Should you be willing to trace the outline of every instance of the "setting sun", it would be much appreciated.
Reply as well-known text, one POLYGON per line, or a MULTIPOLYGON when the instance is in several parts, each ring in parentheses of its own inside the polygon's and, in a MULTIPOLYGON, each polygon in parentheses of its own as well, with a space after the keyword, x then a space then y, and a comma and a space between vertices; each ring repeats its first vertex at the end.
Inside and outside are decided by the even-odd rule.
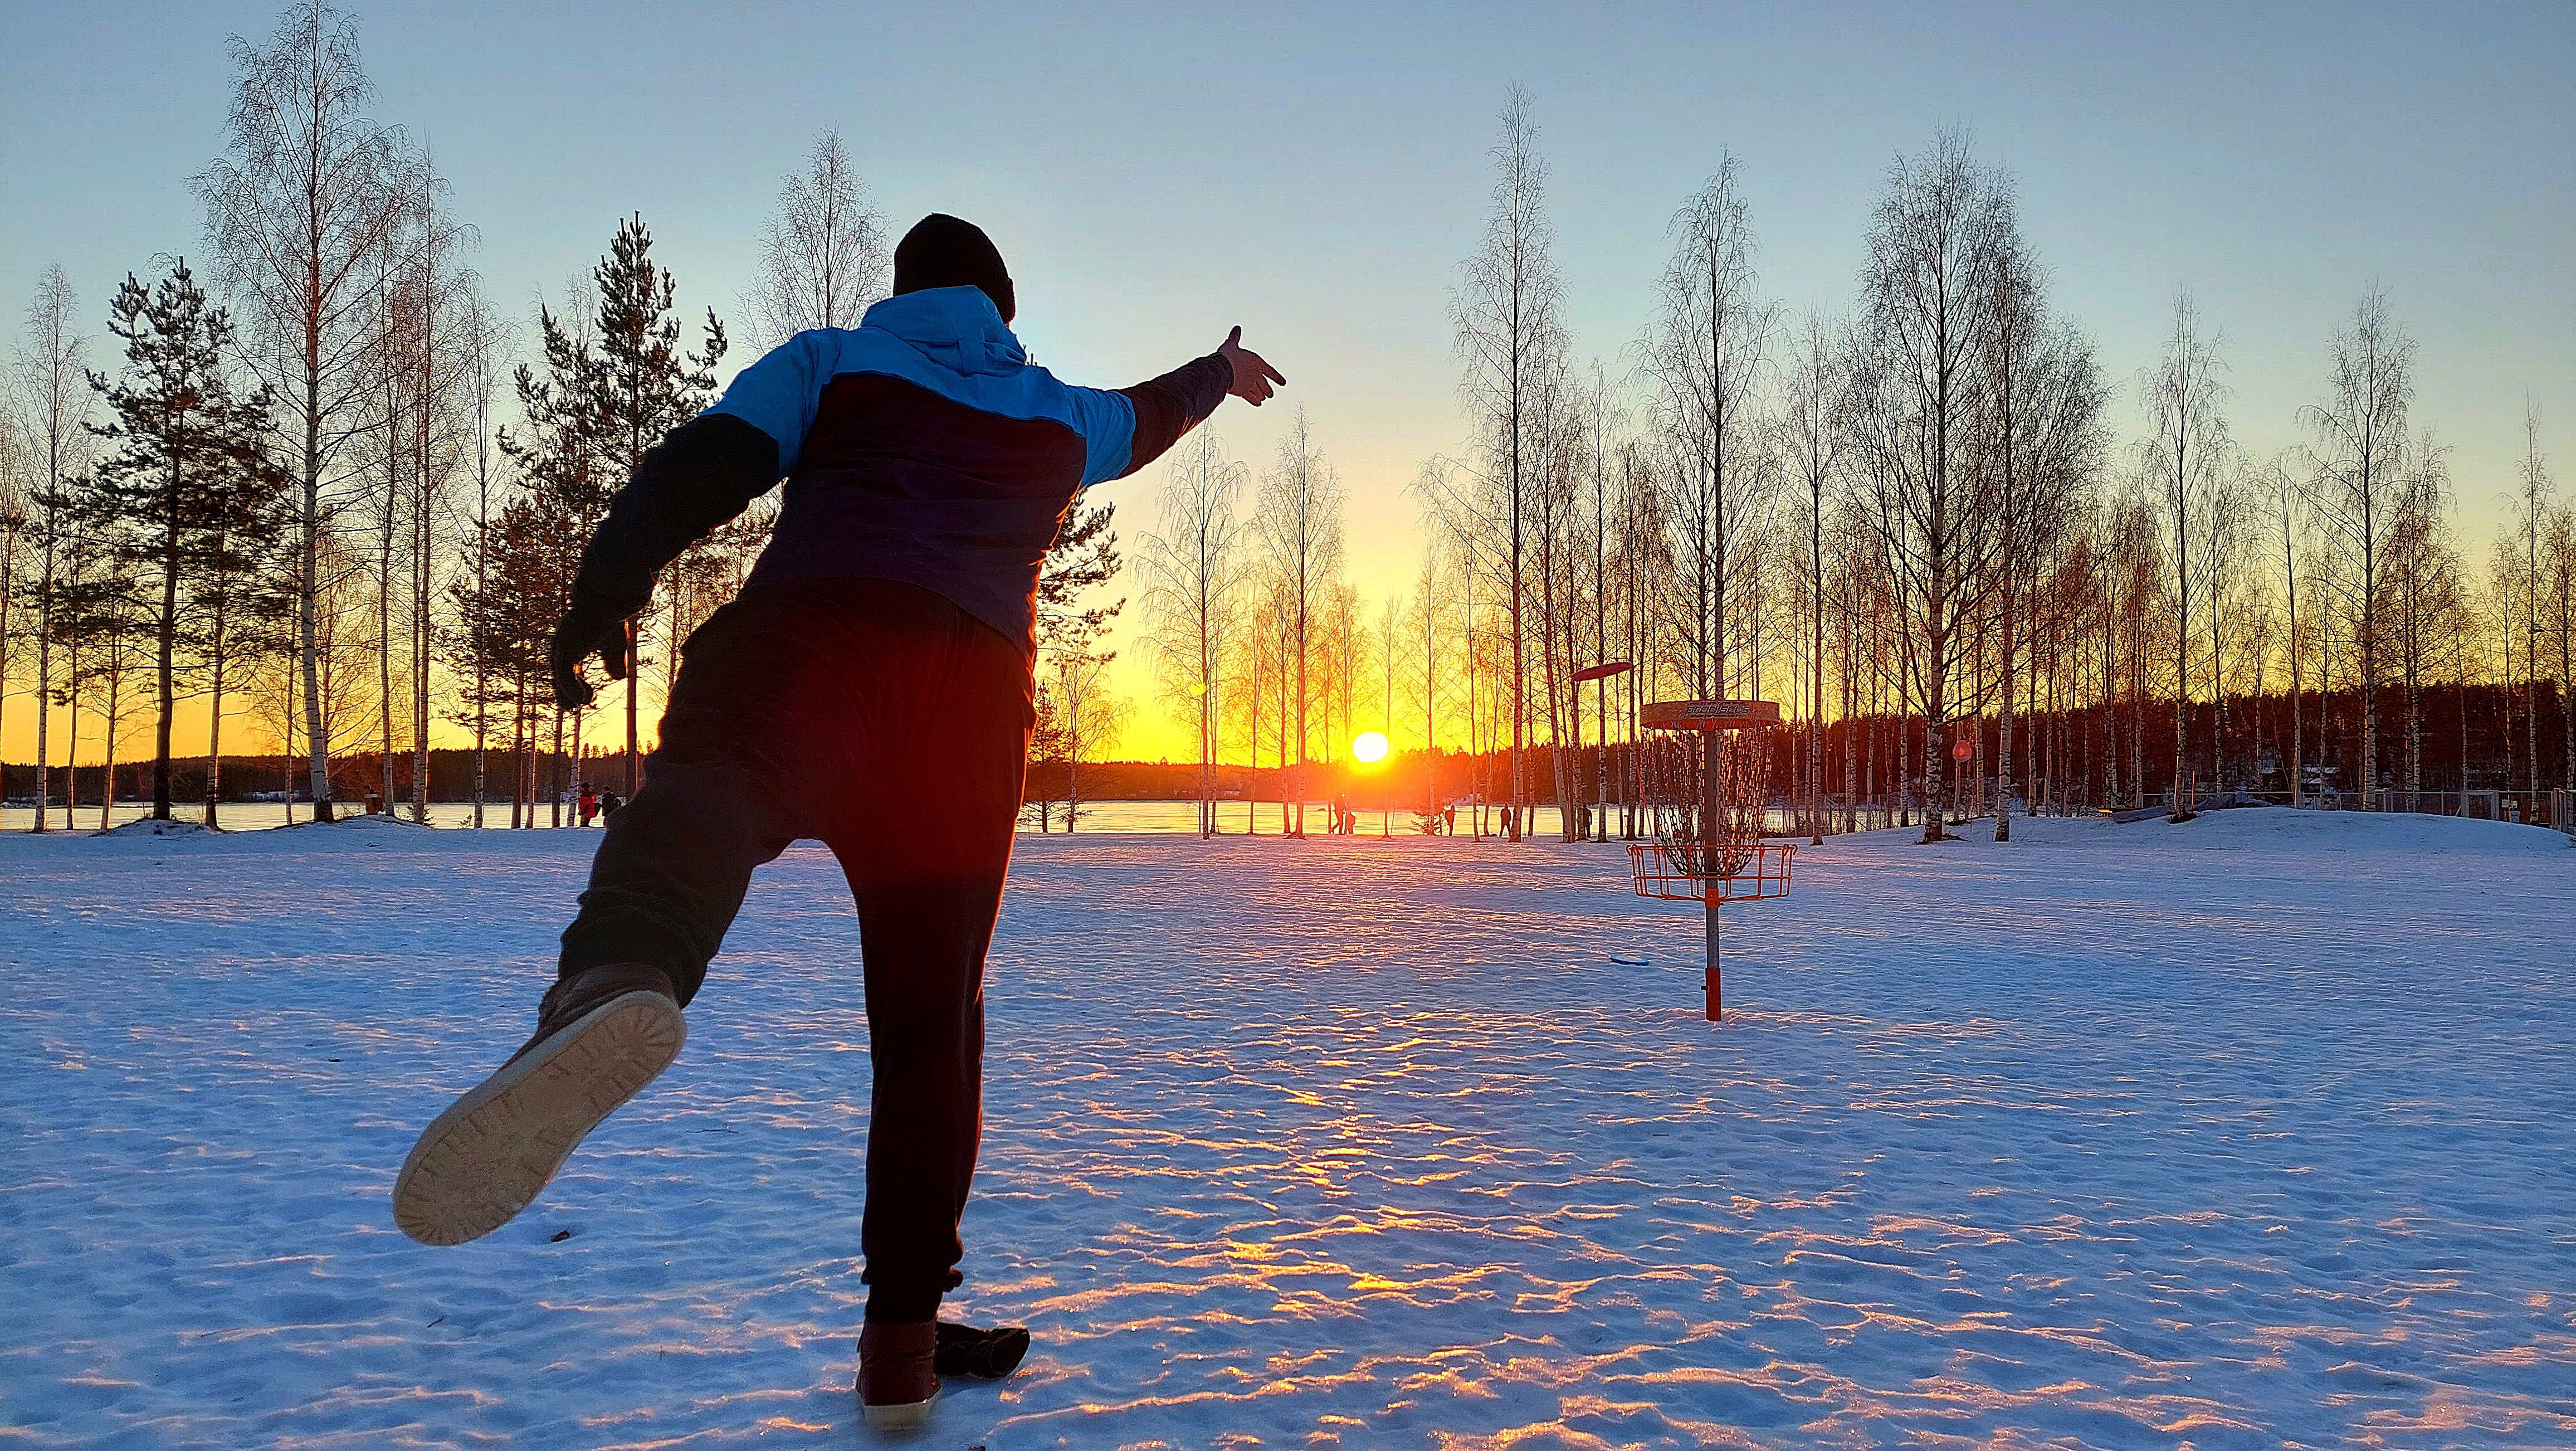
POLYGON ((1352 749, 1355 759, 1364 764, 1374 764, 1384 760, 1389 751, 1389 739, 1381 732, 1369 731, 1361 734, 1353 740, 1352 749))

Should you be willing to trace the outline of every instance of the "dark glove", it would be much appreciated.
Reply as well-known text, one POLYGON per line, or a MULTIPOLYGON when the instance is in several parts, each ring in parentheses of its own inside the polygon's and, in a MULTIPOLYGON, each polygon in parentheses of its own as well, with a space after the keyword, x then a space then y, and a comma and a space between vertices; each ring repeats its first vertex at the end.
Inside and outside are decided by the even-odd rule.
POLYGON ((610 679, 626 679, 632 667, 632 647, 626 619, 604 617, 577 606, 560 619, 551 640, 549 655, 555 693, 562 709, 577 710, 591 703, 595 691, 582 675, 584 661, 594 652, 602 656, 610 679))

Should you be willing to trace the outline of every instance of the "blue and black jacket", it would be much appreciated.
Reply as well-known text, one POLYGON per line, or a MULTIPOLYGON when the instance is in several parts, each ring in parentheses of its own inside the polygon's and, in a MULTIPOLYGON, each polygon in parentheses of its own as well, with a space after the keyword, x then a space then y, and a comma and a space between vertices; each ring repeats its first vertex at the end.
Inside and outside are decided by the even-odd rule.
POLYGON ((874 578, 908 582, 940 593, 1033 655, 1035 589, 1042 560, 1081 490, 1141 469, 1216 408, 1233 382, 1228 362, 1214 353, 1141 385, 1113 391, 1068 386, 1033 364, 982 289, 956 285, 908 292, 871 306, 857 329, 802 332, 743 370, 716 404, 647 453, 589 544, 573 589, 574 608, 620 619, 644 608, 657 572, 785 475, 783 510, 747 587, 794 580, 874 578))

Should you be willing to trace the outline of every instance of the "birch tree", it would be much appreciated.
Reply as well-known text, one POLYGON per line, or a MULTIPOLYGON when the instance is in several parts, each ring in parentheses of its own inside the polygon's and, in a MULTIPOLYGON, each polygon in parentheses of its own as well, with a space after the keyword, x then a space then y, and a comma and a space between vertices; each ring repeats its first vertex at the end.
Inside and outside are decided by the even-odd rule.
POLYGON ((433 639, 443 598, 442 564, 453 523, 447 497, 468 453, 464 400, 472 331, 481 327, 479 302, 471 301, 480 281, 460 262, 474 235, 443 207, 446 186, 426 157, 407 154, 397 157, 389 184, 402 201, 397 221, 382 234, 369 259, 373 343, 368 354, 370 429, 354 443, 350 473, 364 478, 362 494, 374 536, 370 608, 376 683, 375 720, 379 797, 390 812, 397 795, 396 738, 408 743, 411 811, 415 820, 427 820, 433 681, 439 650, 433 639))
POLYGON ((755 280, 740 309, 749 320, 755 349, 764 352, 806 329, 857 327, 867 307, 885 294, 892 252, 886 220, 853 165, 838 129, 827 129, 816 136, 803 171, 784 177, 778 200, 762 231, 755 280))
POLYGON ((1617 449, 1617 474, 1612 558, 1617 587, 1620 652, 1633 667, 1621 677, 1623 738, 1627 744, 1622 761, 1623 839, 1634 840, 1642 829, 1642 764, 1635 748, 1642 706, 1657 681, 1657 617, 1654 606, 1663 581, 1673 572, 1669 535, 1663 525, 1663 491, 1654 463, 1656 454, 1642 439, 1628 438, 1617 449))
POLYGON ((2561 782, 2566 789, 2576 793, 2576 509, 2563 505, 2552 512, 2546 544, 2547 578, 2543 608, 2555 647, 2557 688, 2563 755, 2561 782))
POLYGON ((23 630, 18 606, 23 554, 31 537, 30 458, 14 417, 0 412, 0 739, 5 739, 6 707, 10 686, 23 656, 18 643, 23 630))
MULTIPOLYGON (((2545 633, 2543 602, 2554 501, 2545 456, 2540 448, 2540 416, 2537 403, 2527 398, 2523 423, 2524 455, 2517 463, 2515 486, 2504 501, 2507 511, 2501 543, 2510 566, 2503 600, 2506 628, 2521 644, 2525 717, 2534 727, 2526 732, 2524 790, 2539 791, 2538 728, 2541 713, 2538 680, 2545 633)), ((2561 697, 2565 701, 2567 681, 2561 676, 2561 697)), ((2576 789, 2576 777, 2571 777, 2569 786, 2576 789)))
POLYGON ((1701 697, 1727 696, 1735 687, 1728 633, 1731 595, 1749 586, 1776 472, 1750 402, 1776 322, 1776 309, 1757 296, 1753 240, 1736 157, 1722 151, 1718 169, 1671 219, 1675 250, 1659 287, 1660 316, 1644 347, 1648 370, 1656 382, 1658 413, 1676 466, 1670 478, 1693 596, 1684 619, 1692 653, 1692 690, 1701 697))
POLYGON ((2316 482, 2321 515, 2342 559, 2335 578, 2359 701, 2357 777, 2365 794, 2379 787, 2379 691, 2386 667, 2381 618, 2385 605, 2387 550, 2410 484, 2405 466, 2415 347, 2394 316, 2385 293, 2374 285, 2356 306, 2348 323, 2329 336, 2327 400, 2303 410, 2303 418, 2316 435, 2316 482))
MULTIPOLYGON (((1380 673, 1380 719, 1388 739, 1388 766, 1391 771, 1396 761, 1395 741, 1397 737, 1396 685, 1406 646, 1404 601, 1391 589, 1381 602, 1374 632, 1376 646, 1373 658, 1380 673)), ((1381 787, 1381 837, 1389 835, 1389 791, 1381 787)), ((1424 752, 1429 753, 1430 743, 1426 740, 1424 752)))
POLYGON ((2015 685, 2035 637, 2031 611, 2049 560, 2063 549, 2084 513, 2084 495, 2096 481, 2106 440, 2101 418, 2106 399, 2091 342, 2069 325, 2044 325, 2044 299, 2026 265, 2004 271, 2005 296, 1998 304, 1987 391, 1993 458, 1988 462, 1998 475, 1997 516, 2002 539, 1994 592, 1998 628, 1996 841, 2008 841, 2016 761, 2036 758, 2036 750, 2016 756, 2015 685))
MULTIPOLYGON (((1611 661, 1612 546, 1619 503, 1617 448, 1614 440, 1625 420, 1601 362, 1595 359, 1591 386, 1586 390, 1585 505, 1582 523, 1588 536, 1589 592, 1591 627, 1587 665, 1598 667, 1611 661)), ((1588 799, 1606 806, 1615 798, 1609 763, 1611 741, 1608 676, 1594 677, 1594 714, 1599 735, 1588 799)), ((1607 810, 1603 810, 1592 834, 1593 841, 1607 841, 1607 810)), ((1573 702, 1579 736, 1581 702, 1579 685, 1573 702)))
POLYGON ((30 456, 27 510, 36 561, 35 680, 36 833, 48 830, 50 790, 50 709, 55 698, 53 648, 60 634, 54 618, 63 552, 68 542, 74 479, 89 468, 93 441, 87 425, 94 394, 87 381, 87 342, 76 326, 77 298, 59 264, 43 273, 24 315, 26 325, 16 354, 20 432, 30 456))
POLYGON ((1571 757, 1580 751, 1579 697, 1571 679, 1579 650, 1579 623, 1585 611, 1581 591, 1578 475, 1585 449, 1587 403, 1568 366, 1550 372, 1537 399, 1539 466, 1531 510, 1532 578, 1541 684, 1545 700, 1553 800, 1559 807, 1560 840, 1576 840, 1582 826, 1571 757))
POLYGON ((2194 596, 2206 593, 2217 561, 2206 548, 2235 523, 2231 502, 2236 464, 2227 422, 2221 410, 2226 397, 2217 335, 2203 333, 2195 298, 2185 288, 2175 293, 2161 362, 2141 376, 2141 389, 2151 417, 2150 433, 2140 446, 2140 462, 2161 527, 2174 603, 2175 733, 2171 821, 2181 822, 2192 817, 2182 788, 2189 768, 2194 596))
MULTIPOLYGON (((1306 409, 1300 405, 1280 443, 1273 466, 1261 476, 1253 527, 1270 588, 1276 592, 1280 625, 1283 740, 1294 739, 1294 774, 1291 780, 1293 823, 1286 834, 1303 837, 1307 766, 1312 736, 1310 709, 1315 700, 1314 676, 1324 623, 1342 567, 1344 491, 1337 473, 1314 439, 1306 409)), ((1283 743, 1280 763, 1289 765, 1289 748, 1283 743)))
POLYGON ((408 377, 402 390, 409 414, 402 434, 408 457, 399 475, 411 485, 404 512, 410 741, 412 754, 411 807, 415 821, 427 822, 437 603, 444 597, 442 564, 448 553, 451 492, 470 452, 479 447, 480 418, 468 397, 479 353, 487 348, 476 276, 459 262, 473 235, 438 204, 446 188, 424 162, 413 179, 413 205, 405 232, 409 243, 400 334, 408 345, 393 351, 408 377))
POLYGON ((1356 737, 1356 707, 1365 678, 1365 664, 1372 638, 1362 614, 1358 590, 1338 576, 1332 584, 1325 614, 1328 661, 1330 716, 1326 734, 1328 764, 1356 737))
POLYGON ((1274 663, 1273 594, 1254 572, 1248 570, 1243 598, 1226 664, 1226 707, 1219 721, 1240 721, 1245 749, 1247 780, 1245 834, 1257 834, 1257 806, 1260 798, 1259 766, 1263 721, 1273 686, 1274 663))
POLYGON ((235 315, 244 325, 243 359, 269 390, 287 420, 299 488, 298 623, 314 818, 331 820, 330 733, 322 723, 317 611, 331 588, 322 557, 345 450, 368 426, 369 354, 374 342, 366 261, 401 221, 408 199, 400 185, 402 137, 365 114, 376 93, 362 66, 353 18, 321 0, 306 0, 290 9, 264 48, 235 37, 227 45, 238 77, 228 116, 229 150, 193 180, 235 315))
POLYGON ((2290 688, 2291 746, 2287 766, 2291 807, 2304 806, 2305 720, 2303 647, 2306 642, 2300 615, 2300 543, 2309 534, 2308 495, 2298 486, 2283 461, 2275 460, 2265 471, 2263 489, 2267 510, 2280 550, 2281 578, 2286 609, 2284 641, 2290 688))
POLYGON ((1544 453, 1533 445, 1539 392, 1562 367, 1565 341, 1559 319, 1562 285, 1553 260, 1553 230, 1545 211, 1546 162, 1537 149, 1538 134, 1529 93, 1516 85, 1508 91, 1493 156, 1497 169, 1492 212, 1477 251, 1466 261, 1451 307, 1456 350, 1465 366, 1459 393, 1480 432, 1487 484, 1495 494, 1510 663, 1508 708, 1511 768, 1509 837, 1519 842, 1527 797, 1523 756, 1528 734, 1528 667, 1525 622, 1528 503, 1544 453))
POLYGON ((1981 425, 1972 454, 1988 473, 1994 494, 1993 527, 1998 531, 1991 596, 1998 651, 1994 821, 1996 842, 2010 841, 2012 787, 2015 667, 2022 641, 2018 636, 2021 575, 2033 533, 2026 434, 2033 409, 2034 363, 2042 334, 2044 303, 2037 266, 2016 227, 2005 221, 1994 239, 1993 303, 1988 311, 1980 365, 1984 378, 1979 398, 1981 425))
MULTIPOLYGON (((472 589, 478 598, 488 588, 492 569, 492 522, 495 502, 493 456, 496 441, 491 412, 499 381, 497 362, 507 336, 503 326, 489 313, 477 289, 467 291, 460 326, 464 396, 471 415, 473 506, 464 535, 469 545, 472 589)), ((491 708, 495 698, 491 669, 494 658, 483 650, 466 650, 473 676, 465 702, 473 734, 471 778, 472 805, 471 826, 484 828, 488 793, 487 760, 491 708)), ((463 591, 462 581, 451 584, 451 591, 463 591)))
POLYGON ((1809 709, 1806 736, 1807 784, 1806 812, 1812 845, 1821 845, 1825 828, 1820 808, 1825 703, 1826 587, 1824 538, 1826 533, 1828 488, 1837 485, 1843 464, 1845 428, 1843 391, 1845 346, 1826 319, 1811 311, 1804 319, 1795 342, 1779 426, 1781 451, 1805 503, 1807 596, 1810 607, 1809 709))
POLYGON ((1422 830, 1433 831, 1441 810, 1439 779, 1441 710, 1454 689, 1455 665, 1445 646, 1452 581, 1444 560, 1441 529, 1436 517, 1423 520, 1424 547, 1404 619, 1404 637, 1407 654, 1406 684, 1408 705, 1420 711, 1423 744, 1424 794, 1422 830))
POLYGON ((1202 839, 1215 835, 1216 772, 1224 707, 1222 685, 1244 571, 1239 511, 1250 471, 1227 455, 1224 444, 1211 430, 1197 429, 1169 465, 1158 507, 1158 526, 1144 540, 1149 630, 1164 696, 1190 722, 1199 754, 1198 823, 1202 839))
POLYGON ((1946 837, 1937 802, 1952 712, 1957 709, 1972 633, 1962 626, 1976 615, 1999 539, 1980 472, 1968 467, 1980 359, 1995 302, 2000 236, 2009 220, 2010 200, 1999 179, 1974 163, 1965 136, 1945 132, 1923 156, 1897 158, 1873 214, 1862 286, 1867 316, 1854 407, 1868 518, 1887 559, 1898 614, 1898 667, 1923 730, 1924 842, 1946 837))
MULTIPOLYGON (((2404 788, 2411 796, 2424 791, 2425 696, 2468 606, 2459 559, 2448 528, 2450 486, 2445 453, 2428 434, 2409 449, 2402 492, 2384 550, 2384 619, 2374 628, 2390 652, 2401 695, 2404 788)), ((2462 738, 2464 771, 2467 742, 2464 727, 2462 738)))

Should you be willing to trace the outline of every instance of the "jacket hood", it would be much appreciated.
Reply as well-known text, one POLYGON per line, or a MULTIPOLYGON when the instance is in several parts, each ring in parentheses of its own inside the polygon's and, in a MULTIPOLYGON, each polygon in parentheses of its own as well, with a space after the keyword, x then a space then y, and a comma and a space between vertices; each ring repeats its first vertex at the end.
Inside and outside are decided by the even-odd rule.
POLYGON ((861 329, 881 329, 909 345, 936 364, 967 376, 1008 372, 1026 364, 1026 351, 1001 317, 995 304, 979 286, 964 285, 923 289, 891 297, 872 305, 862 318, 861 329))

